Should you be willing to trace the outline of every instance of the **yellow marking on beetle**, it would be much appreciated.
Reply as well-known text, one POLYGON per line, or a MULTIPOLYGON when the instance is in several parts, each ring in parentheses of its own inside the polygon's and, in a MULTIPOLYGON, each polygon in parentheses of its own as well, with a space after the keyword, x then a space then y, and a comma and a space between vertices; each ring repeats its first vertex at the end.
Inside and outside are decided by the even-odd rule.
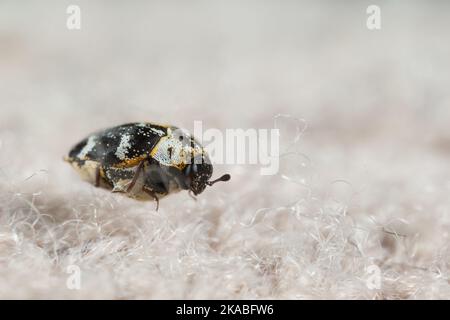
POLYGON ((146 154, 130 159, 125 160, 119 163, 112 166, 112 167, 117 168, 128 168, 133 167, 137 165, 142 161, 148 158, 148 155, 146 154))
POLYGON ((157 152, 158 152, 159 146, 160 145, 162 141, 167 140, 167 135, 166 137, 162 137, 158 142, 155 147, 151 150, 150 155, 150 156, 154 158, 157 152))
POLYGON ((102 178, 106 178, 106 175, 104 170, 102 166, 100 166, 99 169, 100 177, 102 178))
POLYGON ((176 167, 181 170, 182 170, 186 167, 186 163, 182 163, 175 165, 176 164, 172 165, 176 167))

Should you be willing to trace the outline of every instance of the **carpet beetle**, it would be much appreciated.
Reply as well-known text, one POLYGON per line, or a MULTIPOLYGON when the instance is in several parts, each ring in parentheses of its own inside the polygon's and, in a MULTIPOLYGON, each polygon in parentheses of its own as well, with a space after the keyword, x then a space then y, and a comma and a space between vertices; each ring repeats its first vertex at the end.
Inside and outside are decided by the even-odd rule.
POLYGON ((102 187, 117 192, 122 192, 130 197, 140 200, 156 199, 156 210, 159 206, 159 199, 164 196, 182 190, 187 190, 194 195, 200 194, 205 188, 219 181, 227 181, 231 178, 228 173, 215 180, 210 181, 213 171, 213 167, 205 150, 193 137, 177 127, 161 125, 150 123, 129 123, 107 129, 91 134, 73 147, 64 159, 72 165, 80 174, 83 179, 89 181, 98 187, 102 187))

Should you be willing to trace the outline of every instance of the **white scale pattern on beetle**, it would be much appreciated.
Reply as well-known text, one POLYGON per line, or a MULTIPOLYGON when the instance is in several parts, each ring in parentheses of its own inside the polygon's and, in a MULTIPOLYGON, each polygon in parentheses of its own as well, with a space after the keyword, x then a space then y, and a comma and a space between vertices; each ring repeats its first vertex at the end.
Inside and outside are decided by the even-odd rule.
POLYGON ((123 135, 122 135, 120 143, 115 153, 118 159, 123 160, 125 160, 128 153, 128 149, 131 147, 130 140, 131 138, 129 134, 125 134, 123 135))
POLYGON ((154 154, 154 159, 160 163, 168 166, 180 164, 184 159, 184 152, 182 152, 183 148, 182 143, 178 139, 172 138, 163 138, 157 147, 157 151, 155 155, 154 154), (172 158, 169 157, 170 154, 169 149, 170 147, 172 150, 171 154, 172 158))
POLYGON ((154 133, 162 137, 163 136, 165 135, 164 131, 151 127, 151 124, 145 123, 140 123, 136 126, 141 127, 149 128, 153 133, 154 133))
POLYGON ((79 153, 78 156, 79 159, 84 159, 89 152, 92 151, 96 144, 96 136, 90 136, 88 139, 88 140, 85 145, 79 153))
MULTIPOLYGON (((183 163, 186 164, 190 163, 200 155, 204 154, 204 151, 202 147, 196 143, 194 146, 187 145, 179 140, 178 138, 171 136, 161 139, 160 143, 157 146, 157 151, 153 156, 155 160, 162 164, 169 166, 178 165, 183 163), (169 152, 169 148, 171 148, 171 152, 169 152)), ((186 137, 185 140, 190 142, 190 137, 186 137)), ((202 157, 198 158, 202 160, 202 157)))
POLYGON ((153 128, 150 128, 150 130, 156 134, 160 135, 158 136, 163 136, 165 133, 161 130, 153 128))

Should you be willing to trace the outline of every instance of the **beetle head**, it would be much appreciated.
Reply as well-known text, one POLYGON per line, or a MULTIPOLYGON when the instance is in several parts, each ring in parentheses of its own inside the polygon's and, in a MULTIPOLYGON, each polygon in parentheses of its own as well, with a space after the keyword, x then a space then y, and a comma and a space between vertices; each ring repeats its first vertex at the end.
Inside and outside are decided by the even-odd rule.
POLYGON ((193 162, 193 163, 187 165, 185 174, 188 180, 189 189, 196 195, 197 195, 204 191, 210 178, 212 174, 213 168, 210 163, 197 163, 193 162))
POLYGON ((181 145, 179 153, 184 155, 181 158, 185 165, 182 171, 184 175, 183 182, 183 189, 189 189, 195 195, 202 193, 207 186, 211 186, 218 181, 227 181, 231 178, 228 174, 223 176, 220 178, 213 181, 210 181, 213 171, 213 167, 205 149, 198 143, 195 138, 182 130, 177 128, 177 129, 173 131, 172 136, 173 141, 181 145))
POLYGON ((189 189, 196 195, 200 194, 207 186, 211 186, 217 182, 222 181, 226 181, 230 180, 230 175, 226 174, 217 179, 210 181, 211 175, 212 177, 213 167, 206 156, 206 162, 204 157, 202 157, 200 162, 198 159, 187 165, 185 169, 185 175, 189 182, 189 189))

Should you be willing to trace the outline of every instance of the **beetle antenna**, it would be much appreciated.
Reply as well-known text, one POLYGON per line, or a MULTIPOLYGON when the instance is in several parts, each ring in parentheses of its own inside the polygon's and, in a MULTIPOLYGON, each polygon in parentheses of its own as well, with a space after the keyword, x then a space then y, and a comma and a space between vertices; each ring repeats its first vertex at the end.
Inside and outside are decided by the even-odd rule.
POLYGON ((228 174, 224 174, 224 175, 217 179, 212 181, 208 181, 207 184, 209 186, 211 186, 216 183, 220 181, 221 181, 225 182, 230 180, 231 178, 232 177, 228 174))

